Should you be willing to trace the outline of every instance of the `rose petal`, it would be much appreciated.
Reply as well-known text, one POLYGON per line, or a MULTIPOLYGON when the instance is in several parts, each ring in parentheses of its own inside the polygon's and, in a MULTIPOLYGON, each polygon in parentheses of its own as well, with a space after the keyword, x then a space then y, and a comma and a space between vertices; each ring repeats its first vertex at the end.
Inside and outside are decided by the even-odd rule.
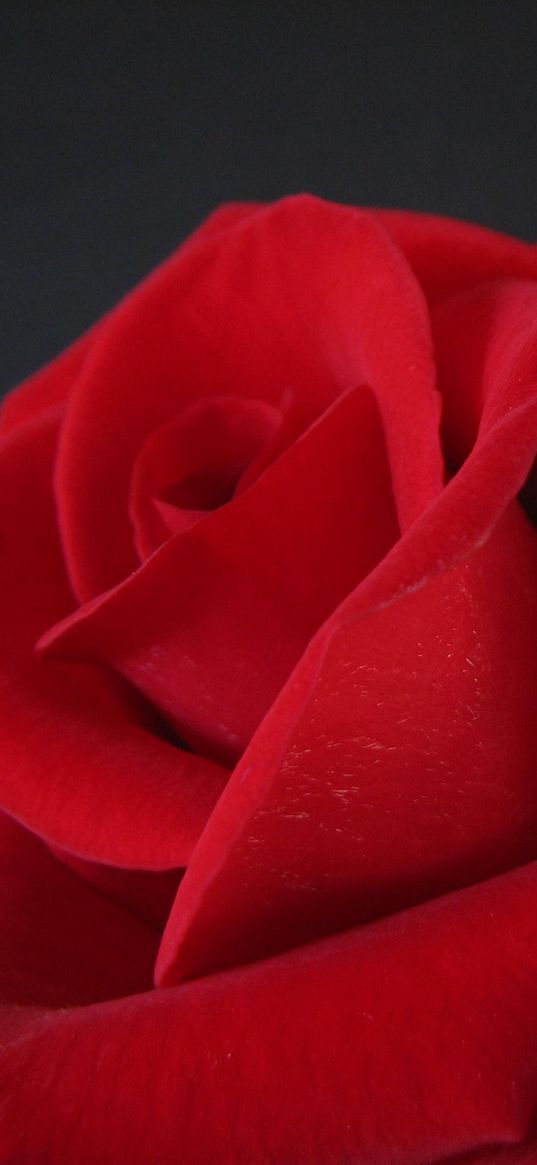
POLYGON ((20 425, 38 418, 49 411, 52 407, 64 404, 69 396, 83 367, 92 343, 96 329, 92 329, 50 363, 28 378, 2 400, 0 412, 0 431, 3 436, 20 425))
POLYGON ((248 217, 263 209, 265 204, 258 202, 245 202, 224 203, 211 212, 207 218, 198 226, 190 238, 188 244, 200 241, 205 238, 219 234, 239 224, 248 217))
MULTIPOLYGON (((432 302, 485 281, 498 278, 537 278, 537 246, 504 233, 477 224, 443 216, 418 212, 369 207, 360 209, 368 211, 388 232, 405 255, 429 298, 432 302)), ((216 210, 196 232, 196 238, 236 225, 265 207, 262 202, 227 203, 216 210)))
POLYGON ((158 939, 154 931, 81 881, 52 856, 41 841, 4 815, 0 813, 0 929, 2 937, 0 952, 0 998, 2 1005, 64 1007, 90 1003, 149 989, 158 939))
POLYGON ((193 854, 165 932, 159 958, 159 981, 167 984, 221 967, 259 957, 370 919, 532 859, 537 853, 535 784, 537 673, 537 536, 519 510, 512 507, 484 547, 463 564, 438 575, 425 586, 332 630, 320 665, 314 654, 309 665, 312 689, 290 734, 275 708, 253 740, 193 854))
POLYGON ((2 613, 2 657, 0 663, 0 803, 13 815, 52 842, 82 857, 138 869, 163 869, 184 865, 228 776, 224 770, 158 738, 150 712, 113 677, 94 667, 69 667, 37 658, 33 646, 40 632, 72 607, 58 543, 50 488, 59 417, 53 412, 24 425, 2 440, 0 451, 0 491, 4 499, 16 499, 16 505, 3 505, 0 530, 3 569, 0 578, 0 609, 2 613))
MULTIPOLYGON (((79 376, 90 351, 99 325, 97 323, 48 364, 30 376, 5 396, 0 405, 0 431, 5 434, 20 424, 36 418, 51 407, 67 400, 75 388, 79 376)), ((256 204, 230 203, 216 209, 184 243, 183 248, 194 247, 206 237, 217 235, 232 227, 246 215, 256 211, 256 204)))
POLYGON ((468 454, 478 436, 483 437, 502 416, 524 404, 531 384, 537 394, 537 282, 505 280, 486 283, 441 301, 432 314, 437 360, 444 401, 444 430, 451 461, 458 467, 468 454))
POLYGON ((162 933, 175 897, 180 880, 184 873, 184 869, 158 870, 142 870, 124 869, 99 862, 90 862, 64 850, 49 845, 49 849, 55 857, 79 877, 148 924, 160 933, 162 933))
POLYGON ((231 392, 277 404, 288 387, 309 405, 311 419, 337 396, 367 380, 377 395, 385 427, 400 520, 405 526, 432 500, 442 486, 443 468, 438 433, 439 398, 436 393, 427 313, 418 284, 388 235, 366 214, 303 196, 289 199, 247 216, 237 227, 207 235, 198 245, 182 249, 120 305, 102 325, 72 399, 62 437, 57 479, 62 531, 70 572, 79 598, 87 600, 123 579, 137 565, 128 518, 128 495, 134 458, 149 432, 175 418, 190 401, 231 392))
POLYGON ((342 397, 232 504, 216 511, 167 543, 120 587, 79 611, 43 638, 42 644, 61 658, 96 659, 106 662, 136 685, 174 723, 184 740, 210 755, 232 759, 242 751, 316 629, 340 601, 380 559, 398 535, 381 428, 372 394, 364 387, 342 397))
POLYGON ((183 532, 214 508, 229 501, 240 478, 259 452, 271 441, 282 421, 282 411, 259 401, 230 397, 210 398, 191 405, 176 420, 155 430, 142 446, 135 463, 131 485, 129 511, 134 528, 136 545, 142 561, 156 550, 173 533, 183 532))
POLYGON ((4 1047, 2 1061, 4 1157, 21 1165, 94 1165, 98 1161, 131 1165, 223 1162, 235 1165, 309 1165, 313 1162, 359 1162, 368 1165, 461 1165, 467 1152, 476 1151, 475 1165, 531 1162, 528 1137, 537 1084, 537 869, 532 865, 498 879, 262 963, 173 988, 55 1015, 19 1017, 18 1038, 4 1047))
POLYGON ((430 301, 434 302, 478 283, 498 278, 537 278, 537 247, 502 233, 451 218, 407 211, 373 209, 372 214, 387 230, 404 253, 430 301))

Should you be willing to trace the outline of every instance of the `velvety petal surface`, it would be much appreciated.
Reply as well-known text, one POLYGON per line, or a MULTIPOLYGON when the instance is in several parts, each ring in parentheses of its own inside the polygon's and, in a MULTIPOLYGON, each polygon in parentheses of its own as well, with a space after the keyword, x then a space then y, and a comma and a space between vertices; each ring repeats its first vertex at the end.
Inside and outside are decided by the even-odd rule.
POLYGON ((537 875, 533 866, 271 960, 177 987, 60 1013, 20 1013, 16 1039, 9 1039, 9 1013, 4 1017, 7 1033, 0 1069, 2 1118, 0 1144, 4 1160, 22 1165, 96 1165, 142 1165, 156 1160, 161 1165, 318 1165, 433 1165, 448 1161, 453 1165, 529 1165, 537 1144, 529 1139, 537 1085, 537 875))

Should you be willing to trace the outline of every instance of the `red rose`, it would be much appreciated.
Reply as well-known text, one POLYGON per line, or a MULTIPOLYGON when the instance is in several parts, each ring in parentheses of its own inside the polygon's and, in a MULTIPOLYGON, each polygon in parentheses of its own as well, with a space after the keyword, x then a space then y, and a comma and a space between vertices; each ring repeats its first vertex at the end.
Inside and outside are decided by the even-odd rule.
POLYGON ((3 638, 0 761, 2 820, 2 1024, 0 1161, 21 1165, 422 1165, 439 1162, 511 1165, 537 1161, 537 790, 537 536, 530 517, 537 494, 530 470, 537 451, 537 250, 512 239, 453 221, 397 212, 362 211, 295 196, 269 207, 233 206, 219 212, 174 256, 69 351, 6 399, 1 437, 3 638))

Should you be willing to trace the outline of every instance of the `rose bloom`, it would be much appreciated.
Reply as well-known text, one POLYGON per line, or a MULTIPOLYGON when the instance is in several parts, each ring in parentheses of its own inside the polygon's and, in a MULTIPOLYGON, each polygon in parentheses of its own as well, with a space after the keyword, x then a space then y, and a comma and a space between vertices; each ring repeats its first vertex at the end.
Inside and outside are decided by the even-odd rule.
POLYGON ((537 1158, 537 592, 536 481, 531 469, 537 452, 537 249, 503 235, 450 220, 402 212, 359 210, 300 195, 269 206, 233 205, 216 212, 179 251, 68 351, 6 398, 0 448, 2 569, 1 832, 1 1162, 17 1165, 535 1165, 537 1158))

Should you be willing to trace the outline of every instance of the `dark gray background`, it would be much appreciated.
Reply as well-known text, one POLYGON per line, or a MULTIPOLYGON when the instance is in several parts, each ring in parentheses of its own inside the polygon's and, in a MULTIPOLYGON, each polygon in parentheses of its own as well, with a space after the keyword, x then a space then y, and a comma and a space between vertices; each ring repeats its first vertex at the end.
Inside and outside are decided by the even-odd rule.
POLYGON ((217 204, 226 199, 269 199, 305 189, 341 201, 403 206, 457 215, 531 238, 537 238, 537 5, 514 0, 376 0, 372 2, 280 3, 231 0, 161 3, 4 0, 1 10, 0 46, 4 135, 1 207, 2 291, 2 388, 8 387, 63 347, 160 260, 217 204))

